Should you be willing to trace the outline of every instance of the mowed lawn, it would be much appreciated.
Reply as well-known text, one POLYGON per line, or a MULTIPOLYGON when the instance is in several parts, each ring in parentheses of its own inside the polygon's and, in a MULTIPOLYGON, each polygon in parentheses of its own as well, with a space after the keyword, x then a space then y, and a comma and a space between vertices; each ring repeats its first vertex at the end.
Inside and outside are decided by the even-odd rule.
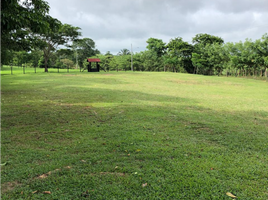
POLYGON ((268 82, 251 79, 203 76, 177 73, 151 72, 109 72, 91 73, 75 71, 60 73, 33 73, 33 68, 31 73, 20 73, 1 75, 1 199, 203 199, 231 199, 229 192, 239 199, 268 199, 268 82))

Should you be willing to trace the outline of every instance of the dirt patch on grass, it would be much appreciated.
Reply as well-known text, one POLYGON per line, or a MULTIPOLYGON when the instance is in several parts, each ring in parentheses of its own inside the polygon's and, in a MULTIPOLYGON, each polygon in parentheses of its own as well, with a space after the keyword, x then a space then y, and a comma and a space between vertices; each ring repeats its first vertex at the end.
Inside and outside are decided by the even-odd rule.
MULTIPOLYGON (((46 178, 52 174, 62 170, 63 169, 54 169, 56 170, 50 171, 35 178, 33 179, 45 179, 46 178)), ((71 167, 69 166, 67 166, 63 168, 67 169, 71 169, 71 167)))
POLYGON ((12 181, 14 182, 8 182, 1 184, 1 193, 5 193, 12 190, 16 187, 21 185, 22 184, 17 181, 12 181))
MULTIPOLYGON (((21 186, 22 184, 17 181, 12 181, 14 182, 8 182, 1 184, 1 192, 2 194, 12 190, 16 188, 15 187, 21 186)), ((56 169, 52 171, 49 171, 49 172, 38 176, 32 179, 33 180, 40 179, 44 179, 53 174, 54 173, 55 173, 62 170, 63 169, 56 169)), ((66 167, 63 168, 65 169, 71 169, 71 167, 70 166, 66 166, 66 167)))
POLYGON ((105 76, 114 76, 114 74, 102 74, 105 76))
POLYGON ((91 109, 89 110, 93 109, 93 106, 87 106, 83 108, 87 109, 91 109))

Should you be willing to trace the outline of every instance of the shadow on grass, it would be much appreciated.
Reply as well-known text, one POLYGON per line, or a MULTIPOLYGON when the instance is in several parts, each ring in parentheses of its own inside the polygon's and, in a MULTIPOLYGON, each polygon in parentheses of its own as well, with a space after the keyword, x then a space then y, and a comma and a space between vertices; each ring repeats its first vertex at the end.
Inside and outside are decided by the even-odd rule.
MULTIPOLYGON (((57 88, 52 92, 40 92, 22 95, 30 95, 21 101, 16 106, 7 103, 2 105, 2 126, 3 130, 11 129, 15 131, 27 130, 27 128, 32 130, 41 128, 44 132, 54 132, 61 126, 72 126, 72 128, 86 131, 87 127, 102 125, 106 128, 113 124, 113 131, 117 129, 132 132, 132 129, 137 130, 145 125, 156 132, 161 132, 165 135, 165 129, 167 132, 184 131, 191 137, 209 141, 214 144, 237 148, 251 149, 257 151, 265 149, 259 144, 265 144, 262 138, 267 130, 267 119, 268 113, 264 111, 260 112, 221 112, 215 111, 210 108, 195 106, 198 102, 196 100, 165 95, 144 93, 145 92, 113 90, 98 88, 91 88, 71 87, 74 89, 63 91, 57 88), (252 146, 251 141, 255 141, 259 145, 252 146), (75 94, 70 96, 72 92, 75 94)), ((68 136, 68 132, 58 136, 68 136)), ((3 96, 7 95, 4 90, 3 96)), ((7 138, 3 135, 3 139, 7 138)))
MULTIPOLYGON (((103 196, 107 198, 113 194, 131 198, 134 194, 152 198, 160 192, 163 198, 178 199, 182 198, 196 199, 205 193, 208 200, 220 192, 220 200, 225 198, 225 193, 231 188, 243 197, 248 196, 243 192, 247 189, 251 191, 251 197, 263 190, 264 178, 268 174, 262 170, 266 163, 265 158, 267 151, 267 112, 220 112, 196 105, 200 102, 192 99, 176 97, 170 95, 152 94, 144 92, 85 87, 77 87, 73 85, 64 90, 55 86, 49 90, 37 91, 29 91, 16 96, 4 88, 2 107, 2 161, 11 160, 11 164, 2 170, 2 182, 15 181, 22 183, 24 194, 30 198, 33 191, 51 188, 52 192, 59 196, 63 193, 69 198, 76 198, 89 188, 93 189, 97 192, 90 194, 94 198, 103 196), (72 170, 64 171, 46 180, 38 181, 31 184, 33 178, 53 170, 72 165, 72 170), (252 184, 257 182, 261 189, 251 188, 252 184), (71 190, 70 185, 78 186, 76 192, 71 190), (15 96, 20 99, 14 107, 14 100, 15 96), (115 177, 119 173, 127 174, 125 176, 115 177), (148 183, 148 187, 142 188, 143 183, 148 183)), ((12 197, 21 195, 22 189, 15 189, 9 192, 12 197)), ((107 79, 108 82, 114 83, 114 79, 107 79)))
MULTIPOLYGON (((83 103, 81 104, 90 103, 118 103, 125 102, 125 103, 129 102, 150 101, 162 103, 164 102, 177 103, 183 102, 186 103, 196 103, 195 101, 190 99, 165 95, 157 94, 153 94, 142 92, 130 90, 107 89, 99 88, 93 88, 89 86, 81 87, 77 87, 74 85, 72 86, 61 86, 54 88, 56 89, 58 93, 60 93, 65 96, 70 92, 75 92, 77 98, 73 98, 69 99, 70 102, 75 103, 83 103), (62 91, 62 87, 68 88, 69 89, 63 90, 62 91)), ((115 83, 112 84, 120 84, 122 83, 115 83)))

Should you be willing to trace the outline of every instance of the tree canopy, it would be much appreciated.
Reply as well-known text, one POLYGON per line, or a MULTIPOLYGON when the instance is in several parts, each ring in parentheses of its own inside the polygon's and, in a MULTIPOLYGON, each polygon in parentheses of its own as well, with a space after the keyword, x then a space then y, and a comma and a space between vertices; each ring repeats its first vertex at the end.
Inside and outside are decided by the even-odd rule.
POLYGON ((162 56, 164 54, 166 47, 164 42, 160 39, 153 38, 149 38, 146 42, 148 43, 147 48, 148 49, 156 53, 158 57, 162 56))
POLYGON ((23 50, 29 51, 36 46, 36 39, 32 34, 41 34, 46 33, 49 29, 50 25, 53 21, 57 22, 57 20, 48 15, 49 7, 48 2, 41 0, 19 0, 2 0, 1 3, 1 63, 8 63, 11 58, 8 56, 12 50, 16 51, 23 50))
POLYGON ((71 47, 68 43, 74 41, 82 34, 79 32, 80 27, 74 27, 68 24, 63 24, 59 23, 55 26, 51 26, 51 28, 48 33, 41 34, 36 37, 39 39, 41 49, 42 49, 44 54, 45 68, 45 72, 49 71, 48 70, 48 61, 52 51, 55 51, 58 46, 61 45, 67 45, 67 47, 71 47))
POLYGON ((224 40, 222 38, 215 36, 207 34, 198 34, 194 37, 193 38, 192 42, 195 44, 201 44, 205 46, 205 45, 210 44, 216 43, 221 44, 225 43, 224 42, 224 40))
POLYGON ((74 40, 72 47, 75 52, 77 60, 77 61, 80 67, 83 67, 84 60, 95 55, 101 53, 95 47, 95 43, 92 39, 88 38, 84 38, 82 39, 74 40))

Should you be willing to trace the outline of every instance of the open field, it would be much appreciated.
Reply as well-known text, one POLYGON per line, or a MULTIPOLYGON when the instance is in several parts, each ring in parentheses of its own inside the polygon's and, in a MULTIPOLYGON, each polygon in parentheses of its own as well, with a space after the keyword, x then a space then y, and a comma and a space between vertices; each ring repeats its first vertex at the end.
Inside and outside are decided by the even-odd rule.
POLYGON ((1 164, 6 163, 1 168, 1 189, 2 199, 222 199, 233 199, 225 194, 229 192, 243 200, 268 199, 268 83, 264 81, 238 78, 212 77, 186 74, 146 72, 119 72, 81 73, 77 71, 68 73, 15 73, 11 76, 8 70, 2 71, 1 82, 1 164))

